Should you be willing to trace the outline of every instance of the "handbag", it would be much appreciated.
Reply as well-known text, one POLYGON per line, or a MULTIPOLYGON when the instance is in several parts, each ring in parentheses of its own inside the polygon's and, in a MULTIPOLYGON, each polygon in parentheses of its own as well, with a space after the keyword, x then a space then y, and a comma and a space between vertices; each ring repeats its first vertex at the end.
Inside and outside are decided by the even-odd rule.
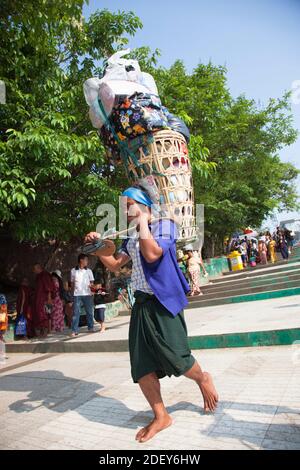
POLYGON ((25 316, 21 313, 19 317, 17 319, 15 327, 15 335, 18 336, 26 336, 27 332, 27 324, 25 316))

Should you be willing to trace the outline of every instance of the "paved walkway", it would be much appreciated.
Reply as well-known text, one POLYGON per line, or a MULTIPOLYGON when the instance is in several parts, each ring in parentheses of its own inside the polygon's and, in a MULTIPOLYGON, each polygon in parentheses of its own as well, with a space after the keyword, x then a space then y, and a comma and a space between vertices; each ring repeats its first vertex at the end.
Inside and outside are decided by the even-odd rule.
POLYGON ((300 449, 300 352, 297 346, 278 346, 274 347, 225 349, 198 351, 193 352, 205 369, 212 371, 220 396, 220 403, 216 414, 203 414, 202 400, 197 386, 184 377, 176 378, 166 378, 162 380, 162 392, 169 411, 174 419, 174 425, 144 444, 137 443, 134 438, 138 429, 149 422, 151 414, 147 403, 140 392, 138 385, 131 383, 128 353, 104 353, 64 354, 48 356, 36 355, 8 354, 7 364, 0 374, 0 405, 1 449, 10 449, 185 449, 300 449))

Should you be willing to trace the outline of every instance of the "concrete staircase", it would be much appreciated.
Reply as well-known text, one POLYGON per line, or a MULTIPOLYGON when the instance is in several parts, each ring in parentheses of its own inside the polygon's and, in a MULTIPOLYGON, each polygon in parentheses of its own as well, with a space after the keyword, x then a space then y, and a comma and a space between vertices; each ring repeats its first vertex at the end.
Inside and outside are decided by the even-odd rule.
MULTIPOLYGON (((204 295, 195 297, 189 297, 189 302, 188 309, 233 303, 268 299, 300 294, 300 246, 295 248, 288 261, 281 259, 274 264, 262 265, 258 265, 253 268, 249 267, 241 271, 231 272, 224 272, 222 277, 210 280, 210 284, 203 285, 201 289, 204 295)), ((131 313, 127 309, 119 311, 119 316, 127 316, 131 313)))
POLYGON ((248 268, 242 271, 224 273, 224 275, 220 278, 212 280, 210 284, 200 287, 204 295, 189 298, 189 305, 187 309, 232 303, 253 301, 287 296, 300 294, 300 247, 296 247, 288 261, 283 260, 276 263, 277 264, 260 265, 254 268, 248 268))

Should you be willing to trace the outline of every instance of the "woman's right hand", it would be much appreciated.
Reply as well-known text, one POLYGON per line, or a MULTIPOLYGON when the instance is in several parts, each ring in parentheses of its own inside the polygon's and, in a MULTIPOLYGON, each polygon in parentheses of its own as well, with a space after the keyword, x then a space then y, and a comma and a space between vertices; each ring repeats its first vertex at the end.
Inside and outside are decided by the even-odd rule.
POLYGON ((90 232, 85 236, 84 241, 84 243, 91 243, 95 241, 100 239, 101 237, 99 233, 95 232, 90 232))

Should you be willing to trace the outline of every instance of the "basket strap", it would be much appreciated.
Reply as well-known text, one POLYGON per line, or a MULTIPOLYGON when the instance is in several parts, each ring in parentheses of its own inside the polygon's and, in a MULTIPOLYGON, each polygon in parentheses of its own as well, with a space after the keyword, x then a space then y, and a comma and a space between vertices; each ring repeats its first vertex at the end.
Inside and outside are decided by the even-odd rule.
POLYGON ((108 127, 117 143, 120 149, 120 152, 127 169, 128 161, 128 154, 132 159, 134 163, 134 164, 140 167, 141 165, 136 156, 128 147, 126 143, 121 140, 115 131, 114 127, 106 113, 106 112, 102 103, 100 99, 98 99, 99 106, 102 113, 105 119, 104 125, 108 127))

